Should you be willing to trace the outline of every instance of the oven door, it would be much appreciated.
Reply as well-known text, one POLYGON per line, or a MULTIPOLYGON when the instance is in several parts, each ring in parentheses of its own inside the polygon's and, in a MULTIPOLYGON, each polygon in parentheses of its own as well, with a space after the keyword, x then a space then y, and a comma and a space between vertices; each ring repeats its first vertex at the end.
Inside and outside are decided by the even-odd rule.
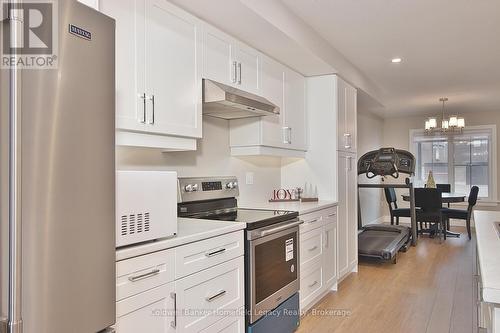
POLYGON ((293 295, 299 291, 299 226, 300 222, 296 221, 288 221, 286 223, 256 230, 249 231, 247 235, 249 250, 249 280, 249 295, 249 321, 251 325, 269 311, 274 309, 293 295))

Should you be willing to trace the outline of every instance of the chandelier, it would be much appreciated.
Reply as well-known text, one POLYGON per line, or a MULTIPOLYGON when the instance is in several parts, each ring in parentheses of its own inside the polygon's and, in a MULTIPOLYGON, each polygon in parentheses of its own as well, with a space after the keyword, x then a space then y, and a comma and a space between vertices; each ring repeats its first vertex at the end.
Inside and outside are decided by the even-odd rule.
POLYGON ((432 117, 428 118, 425 122, 425 128, 426 132, 430 132, 439 131, 443 132, 456 131, 462 131, 465 126, 465 119, 462 117, 458 117, 457 115, 453 115, 448 118, 449 119, 445 118, 445 104, 449 99, 445 97, 443 97, 438 100, 442 103, 442 108, 441 127, 438 127, 438 117, 432 117))

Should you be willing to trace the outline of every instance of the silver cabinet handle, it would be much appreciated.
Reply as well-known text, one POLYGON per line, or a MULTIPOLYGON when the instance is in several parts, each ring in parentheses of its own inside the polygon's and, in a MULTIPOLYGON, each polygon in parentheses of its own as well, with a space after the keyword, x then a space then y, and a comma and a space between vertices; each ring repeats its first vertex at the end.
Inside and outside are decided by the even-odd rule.
POLYGON ((141 100, 142 98, 143 104, 143 109, 142 120, 141 118, 140 122, 145 124, 146 122, 146 93, 144 93, 140 95, 141 100))
POLYGON ((171 323, 171 327, 174 328, 178 327, 177 326, 177 300, 176 293, 171 291, 170 296, 174 301, 174 319, 171 323))
POLYGON ((242 64, 240 63, 238 63, 238 69, 239 73, 238 84, 241 85, 242 81, 242 64))
POLYGON ((283 143, 286 144, 291 144, 291 128, 289 127, 284 127, 282 128, 283 132, 283 143))
POLYGON ((317 218, 309 221, 303 222, 306 224, 310 224, 315 223, 321 220, 319 219, 321 218, 317 218))
POLYGON ((149 123, 149 124, 153 125, 155 122, 155 95, 151 95, 149 98, 149 99, 152 103, 152 114, 151 119, 149 123))
POLYGON ((221 249, 211 252, 209 252, 205 254, 207 257, 211 257, 214 256, 219 255, 225 252, 226 250, 225 248, 221 248, 221 249))
POLYGON ((317 249, 319 247, 315 246, 313 247, 308 249, 308 251, 312 252, 313 251, 317 249))
POLYGON ((237 81, 237 62, 235 61, 233 61, 232 65, 233 65, 232 82, 232 83, 236 83, 237 81))
POLYGON ((210 296, 205 298, 207 302, 211 302, 218 298, 219 298, 223 296, 227 293, 226 292, 225 290, 222 290, 215 294, 216 295, 210 296))
POLYGON ((327 231, 325 231, 325 248, 328 248, 329 246, 329 232, 327 231))
POLYGON ((351 138, 351 134, 347 133, 344 133, 344 148, 347 149, 351 149, 351 142, 350 144, 351 138))
POLYGON ((160 269, 155 269, 151 271, 150 272, 135 276, 131 276, 127 279, 129 279, 129 281, 134 282, 151 277, 159 274, 160 273, 160 269))
POLYGON ((318 283, 319 282, 315 281, 311 284, 307 286, 310 288, 311 288, 317 285, 318 283))
POLYGON ((331 213, 333 214, 329 214, 327 217, 329 218, 334 217, 338 214, 334 213, 331 213))

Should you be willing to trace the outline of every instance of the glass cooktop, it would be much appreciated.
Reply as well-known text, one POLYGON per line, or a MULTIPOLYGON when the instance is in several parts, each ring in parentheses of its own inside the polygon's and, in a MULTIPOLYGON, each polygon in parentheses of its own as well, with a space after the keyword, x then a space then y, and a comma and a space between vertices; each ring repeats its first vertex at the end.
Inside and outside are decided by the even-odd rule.
POLYGON ((190 218, 212 220, 240 222, 246 223, 249 230, 259 228, 293 219, 298 217, 298 212, 273 210, 265 210, 243 209, 236 208, 228 210, 216 212, 208 212, 191 216, 184 216, 190 218))

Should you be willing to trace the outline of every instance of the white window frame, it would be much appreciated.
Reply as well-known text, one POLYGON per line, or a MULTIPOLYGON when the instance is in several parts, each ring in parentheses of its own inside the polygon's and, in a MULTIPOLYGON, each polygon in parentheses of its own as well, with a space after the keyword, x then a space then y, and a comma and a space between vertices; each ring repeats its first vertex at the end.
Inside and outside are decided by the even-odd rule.
MULTIPOLYGON (((498 203, 497 182, 497 129, 496 125, 483 125, 479 126, 469 126, 460 133, 456 135, 478 132, 491 132, 491 140, 489 150, 489 177, 490 181, 489 188, 491 189, 489 198, 481 198, 481 204, 488 205, 495 205, 498 203)), ((425 136, 425 129, 411 129, 409 132, 409 144, 410 152, 416 156, 414 141, 415 136, 425 136)), ((454 133, 443 134, 439 133, 436 137, 453 137, 454 133)), ((449 173, 449 177, 453 177, 453 169, 450 165, 454 163, 448 159, 448 163, 450 167, 451 173, 449 173)), ((453 149, 449 144, 447 149, 453 149)), ((451 140, 447 141, 451 143, 451 140)), ((449 151, 449 157, 451 154, 449 151)))

